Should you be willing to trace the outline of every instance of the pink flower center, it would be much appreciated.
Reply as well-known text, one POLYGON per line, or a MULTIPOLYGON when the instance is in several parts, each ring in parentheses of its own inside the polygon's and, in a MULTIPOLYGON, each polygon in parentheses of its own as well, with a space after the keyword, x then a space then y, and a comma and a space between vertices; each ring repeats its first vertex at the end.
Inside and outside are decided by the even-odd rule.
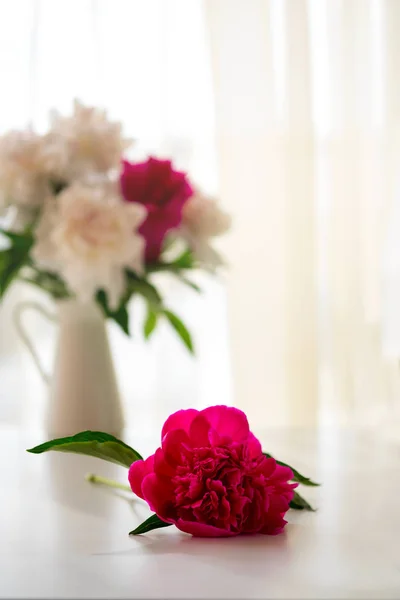
POLYGON ((234 444, 229 447, 218 447, 191 449, 187 448, 182 456, 182 464, 177 467, 175 476, 172 481, 175 492, 175 505, 178 517, 186 521, 195 521, 234 531, 243 529, 243 525, 249 518, 249 506, 255 499, 259 505, 259 509, 255 511, 261 516, 268 504, 264 482, 264 477, 257 474, 257 467, 262 458, 255 460, 248 459, 247 447, 242 444, 234 444))

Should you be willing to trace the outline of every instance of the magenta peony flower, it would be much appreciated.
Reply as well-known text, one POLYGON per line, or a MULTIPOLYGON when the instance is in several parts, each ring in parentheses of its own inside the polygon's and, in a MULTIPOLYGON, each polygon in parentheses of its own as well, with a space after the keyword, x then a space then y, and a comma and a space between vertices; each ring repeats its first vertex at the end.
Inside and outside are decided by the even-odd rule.
POLYGON ((120 179, 121 188, 124 199, 129 202, 136 202, 144 205, 148 212, 147 218, 138 230, 145 239, 146 243, 145 257, 147 262, 153 262, 157 260, 160 254, 164 238, 167 233, 180 225, 182 218, 182 210, 185 203, 193 195, 193 190, 186 178, 186 174, 173 170, 170 160, 160 160, 150 157, 145 163, 131 163, 123 160, 123 168, 120 179))
POLYGON ((162 429, 162 446, 146 460, 134 462, 129 469, 129 480, 133 492, 146 501, 150 507, 163 521, 174 524, 181 530, 195 536, 210 537, 234 536, 243 533, 279 534, 286 524, 284 516, 288 509, 296 484, 288 482, 293 478, 292 469, 278 465, 273 458, 268 458, 263 455, 260 443, 250 431, 246 416, 241 410, 225 406, 213 406, 201 411, 192 409, 178 411, 168 418, 162 429))

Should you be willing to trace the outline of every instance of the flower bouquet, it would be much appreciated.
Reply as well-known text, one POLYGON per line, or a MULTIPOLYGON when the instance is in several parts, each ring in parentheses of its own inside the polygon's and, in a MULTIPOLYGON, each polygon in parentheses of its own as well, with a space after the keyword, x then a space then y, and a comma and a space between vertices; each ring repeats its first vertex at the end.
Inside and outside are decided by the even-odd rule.
MULTIPOLYGON (((213 238, 229 230, 230 220, 213 199, 205 196, 188 178, 186 174, 175 169, 170 161, 151 157, 142 162, 131 162, 123 156, 131 142, 123 137, 120 124, 111 122, 104 111, 75 102, 73 115, 66 117, 53 113, 49 130, 41 135, 31 130, 10 132, 0 138, 0 214, 3 224, 0 235, 5 243, 0 248, 0 302, 14 280, 21 280, 44 290, 55 302, 58 310, 51 317, 58 321, 60 328, 57 358, 52 377, 47 376, 31 341, 22 327, 20 312, 16 311, 16 324, 45 381, 50 382, 55 414, 49 418, 51 433, 66 435, 79 428, 104 428, 111 433, 119 432, 122 426, 121 411, 104 323, 106 317, 116 322, 127 335, 130 331, 128 305, 133 296, 142 296, 147 308, 143 329, 145 338, 149 338, 161 318, 169 322, 189 351, 194 351, 191 335, 179 317, 167 307, 153 279, 162 271, 198 291, 198 287, 186 274, 195 269, 214 271, 224 261, 211 244, 213 238)), ((39 309, 47 316, 47 311, 32 303, 27 307, 39 309)))
POLYGON ((10 132, 0 138, 0 213, 5 217, 2 232, 9 244, 0 253, 0 300, 14 280, 19 279, 39 287, 55 299, 76 298, 83 302, 96 301, 106 317, 113 319, 128 335, 129 331, 128 304, 134 294, 143 296, 147 304, 147 317, 144 327, 145 338, 150 337, 161 315, 168 320, 189 350, 193 350, 191 337, 180 319, 165 307, 159 292, 152 282, 152 274, 164 271, 197 290, 196 285, 187 278, 186 272, 197 268, 214 269, 223 262, 210 243, 213 238, 227 231, 231 221, 213 199, 204 196, 189 180, 185 174, 174 169, 170 161, 153 158, 137 163, 123 159, 124 153, 131 143, 123 137, 120 124, 109 121, 104 111, 75 102, 73 115, 69 117, 53 114, 49 131, 40 135, 31 130, 10 132))
POLYGON ((299 484, 307 486, 319 486, 315 482, 263 451, 260 442, 250 430, 246 414, 233 407, 218 405, 200 411, 193 409, 181 410, 173 414, 166 420, 161 433, 161 446, 144 461, 138 452, 120 440, 101 432, 85 431, 68 438, 56 439, 40 445, 27 451, 37 454, 49 451, 69 452, 93 456, 128 468, 129 486, 95 475, 88 475, 88 481, 130 491, 146 502, 153 513, 148 519, 131 531, 131 535, 143 534, 155 529, 174 525, 183 532, 202 537, 224 537, 256 533, 275 535, 282 532, 286 524, 285 515, 289 508, 301 510, 313 510, 311 506, 295 489, 299 484))

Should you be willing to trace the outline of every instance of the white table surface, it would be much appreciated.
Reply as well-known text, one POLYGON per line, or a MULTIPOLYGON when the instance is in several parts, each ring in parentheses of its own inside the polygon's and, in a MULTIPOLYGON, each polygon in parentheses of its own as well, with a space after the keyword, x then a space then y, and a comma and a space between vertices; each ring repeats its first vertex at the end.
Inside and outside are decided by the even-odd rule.
MULTIPOLYGON (((46 440, 43 434, 2 427, 0 434, 0 598, 7 598, 364 598, 400 598, 400 446, 386 444, 369 435, 357 435, 347 432, 274 431, 264 435, 265 449, 324 483, 319 489, 303 488, 304 495, 318 507, 317 513, 289 512, 289 524, 284 534, 276 537, 254 536, 214 540, 193 538, 177 531, 172 527, 135 538, 129 537, 127 533, 149 515, 141 500, 131 504, 121 493, 91 485, 84 480, 84 475, 91 471, 125 481, 125 469, 95 459, 58 453, 35 455, 26 453, 24 449, 46 440)), ((131 433, 123 438, 146 454, 154 445, 148 436, 131 433)))

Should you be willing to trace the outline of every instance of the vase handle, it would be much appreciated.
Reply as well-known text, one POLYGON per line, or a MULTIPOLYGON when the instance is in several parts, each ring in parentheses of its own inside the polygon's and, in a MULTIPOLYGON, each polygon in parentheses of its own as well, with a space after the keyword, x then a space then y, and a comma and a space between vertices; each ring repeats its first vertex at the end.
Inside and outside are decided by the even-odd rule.
POLYGON ((32 358, 42 378, 46 385, 50 385, 50 376, 48 375, 43 367, 37 351, 23 324, 23 315, 26 310, 34 310, 50 321, 56 323, 57 319, 55 315, 50 312, 39 303, 32 301, 26 301, 17 303, 13 311, 13 317, 14 325, 19 336, 32 358))

